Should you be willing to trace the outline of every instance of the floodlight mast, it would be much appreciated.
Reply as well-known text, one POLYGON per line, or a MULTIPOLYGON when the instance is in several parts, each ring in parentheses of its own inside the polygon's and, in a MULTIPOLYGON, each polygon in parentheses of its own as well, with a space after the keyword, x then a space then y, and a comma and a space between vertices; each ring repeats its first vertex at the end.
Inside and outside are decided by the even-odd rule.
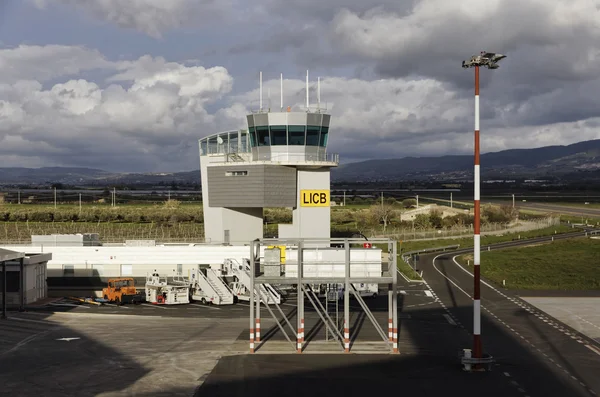
POLYGON ((471 57, 470 59, 462 62, 462 68, 475 68, 475 111, 474 134, 474 237, 474 263, 473 273, 474 277, 473 310, 474 319, 473 328, 473 358, 478 359, 482 359, 481 325, 480 284, 480 129, 479 120, 480 116, 479 111, 479 71, 480 65, 489 69, 498 69, 497 62, 507 56, 483 51, 480 55, 471 57))

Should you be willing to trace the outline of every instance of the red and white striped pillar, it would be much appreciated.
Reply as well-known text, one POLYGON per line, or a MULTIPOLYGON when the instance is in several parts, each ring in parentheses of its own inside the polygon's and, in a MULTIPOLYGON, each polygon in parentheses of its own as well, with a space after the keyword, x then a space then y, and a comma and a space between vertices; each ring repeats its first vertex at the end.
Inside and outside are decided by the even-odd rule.
POLYGON ((479 111, 479 66, 475 66, 475 117, 474 140, 474 270, 473 268, 474 280, 473 309, 474 313, 473 348, 474 358, 482 358, 481 330, 480 287, 480 131, 479 120, 480 116, 479 111))
POLYGON ((393 353, 398 353, 398 330, 397 328, 393 328, 393 341, 392 339, 393 347, 393 353))
POLYGON ((344 351, 345 353, 349 353, 350 351, 350 334, 348 326, 345 321, 344 323, 344 351))
POLYGON ((256 329, 252 328, 250 330, 250 353, 254 353, 255 348, 254 343, 255 345, 255 336, 254 332, 255 330, 256 329))
POLYGON ((391 318, 389 318, 388 323, 388 333, 389 341, 392 342, 393 342, 393 319, 391 318))
POLYGON ((297 353, 302 353, 302 349, 304 340, 304 321, 303 317, 300 321, 300 326, 298 330, 297 343, 297 353))

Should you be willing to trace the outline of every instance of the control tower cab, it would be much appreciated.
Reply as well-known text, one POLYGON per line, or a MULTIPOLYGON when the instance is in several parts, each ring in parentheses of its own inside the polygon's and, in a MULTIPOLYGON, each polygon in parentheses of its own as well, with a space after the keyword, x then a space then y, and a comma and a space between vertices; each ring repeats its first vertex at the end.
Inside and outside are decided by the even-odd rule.
POLYGON ((330 169, 339 165, 338 155, 327 152, 331 116, 321 112, 319 108, 312 111, 307 107, 306 111, 294 111, 290 108, 275 112, 263 110, 247 115, 247 129, 222 132, 200 139, 200 164, 205 237, 206 241, 214 243, 245 244, 257 238, 263 238, 263 208, 293 208, 292 224, 278 224, 278 238, 330 238, 330 169))

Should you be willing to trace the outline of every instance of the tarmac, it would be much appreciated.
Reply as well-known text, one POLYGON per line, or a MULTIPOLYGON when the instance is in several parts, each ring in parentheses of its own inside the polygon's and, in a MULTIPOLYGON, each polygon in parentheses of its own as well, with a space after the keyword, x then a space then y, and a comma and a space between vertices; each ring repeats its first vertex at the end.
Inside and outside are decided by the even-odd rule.
MULTIPOLYGON (((265 308, 261 309, 262 340, 253 354, 249 354, 249 303, 243 302, 226 306, 208 306, 197 303, 170 306, 142 305, 92 305, 53 300, 23 312, 9 311, 9 319, 0 322, 0 395, 15 396, 218 396, 237 397, 300 396, 328 393, 349 397, 391 392, 425 397, 432 396, 572 397, 595 396, 600 392, 600 346, 594 333, 598 324, 594 301, 577 301, 571 306, 565 298, 528 298, 488 285, 482 287, 482 337, 485 351, 495 358, 491 372, 464 372, 458 356, 463 349, 472 347, 472 276, 445 255, 422 255, 421 262, 426 283, 399 281, 398 302, 399 354, 391 354, 389 343, 382 338, 354 300, 350 302, 351 354, 343 353, 340 343, 327 334, 309 301, 305 301, 305 348, 302 354, 296 353, 294 332, 296 308, 294 295, 280 306, 293 328, 285 326, 292 343, 285 337, 265 308)), ((387 335, 387 296, 364 300, 387 335)), ((340 304, 338 321, 343 319, 343 308, 340 304)), ((335 306, 328 312, 335 320, 335 306)))

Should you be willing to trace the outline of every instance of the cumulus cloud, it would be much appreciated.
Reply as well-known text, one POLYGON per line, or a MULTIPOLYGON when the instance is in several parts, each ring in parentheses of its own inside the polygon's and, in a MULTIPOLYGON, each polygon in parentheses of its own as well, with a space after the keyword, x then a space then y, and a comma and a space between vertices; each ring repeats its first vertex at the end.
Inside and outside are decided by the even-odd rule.
MULTIPOLYGON (((106 68, 109 64, 112 75, 105 83, 65 77, 63 81, 46 87, 37 79, 37 70, 32 70, 28 80, 21 72, 13 81, 0 82, 0 154, 22 155, 25 163, 29 157, 44 157, 49 163, 67 165, 80 164, 127 169, 165 169, 196 168, 198 152, 190 149, 199 137, 236 123, 224 117, 228 113, 210 112, 206 108, 231 90, 233 79, 226 69, 219 67, 186 66, 145 55, 135 61, 103 62, 106 68)), ((29 55, 37 49, 43 54, 50 54, 44 47, 29 48, 24 46, 14 50, 0 50, 0 59, 6 59, 5 52, 9 51, 14 59, 28 58, 17 54, 20 50, 29 55)), ((89 60, 83 59, 75 68, 89 65, 89 60)), ((39 63, 44 64, 42 55, 38 55, 39 63)), ((94 58, 96 52, 88 51, 94 58)), ((2 73, 6 67, 0 67, 2 73)))
POLYGON ((63 76, 76 75, 87 70, 112 68, 114 64, 108 61, 97 51, 78 46, 54 45, 41 46, 29 45, 21 45, 15 48, 8 48, 0 50, 0 83, 29 79, 41 81, 45 81, 63 76))
POLYGON ((232 8, 235 0, 89 0, 85 1, 77 0, 30 0, 39 8, 44 9, 50 4, 61 4, 82 9, 95 17, 109 22, 123 28, 129 28, 137 30, 155 38, 161 38, 163 33, 171 29, 192 26, 197 26, 225 18, 227 16, 226 11, 232 8))

